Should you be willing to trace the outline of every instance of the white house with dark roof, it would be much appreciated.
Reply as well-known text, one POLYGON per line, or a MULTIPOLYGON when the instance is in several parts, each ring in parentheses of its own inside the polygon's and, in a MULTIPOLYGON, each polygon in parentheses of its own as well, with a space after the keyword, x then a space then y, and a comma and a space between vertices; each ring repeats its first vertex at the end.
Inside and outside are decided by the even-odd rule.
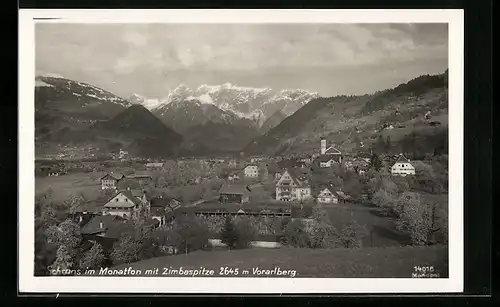
POLYGON ((332 203, 337 204, 339 199, 338 198, 337 194, 333 192, 328 188, 325 188, 319 192, 317 198, 317 202, 320 203, 332 203))
POLYGON ((148 201, 144 202, 145 196, 140 193, 136 191, 132 193, 132 190, 125 190, 119 192, 108 201, 103 207, 103 215, 112 215, 119 216, 125 218, 132 218, 136 217, 139 212, 145 207, 149 213, 150 212, 149 205, 148 201))
POLYGON ((396 176, 400 176, 415 175, 415 168, 406 157, 402 154, 401 153, 399 157, 397 160, 391 168, 391 174, 396 176))
POLYGON ((245 177, 252 178, 257 178, 259 175, 259 166, 256 164, 247 164, 244 169, 244 173, 245 177))
POLYGON ((307 179, 307 174, 297 169, 288 168, 290 169, 286 169, 276 184, 276 200, 283 201, 301 201, 311 199, 311 189, 307 179))
POLYGON ((124 175, 119 173, 115 173, 111 172, 106 174, 100 178, 101 182, 101 189, 116 189, 117 185, 118 182, 124 178, 124 175))

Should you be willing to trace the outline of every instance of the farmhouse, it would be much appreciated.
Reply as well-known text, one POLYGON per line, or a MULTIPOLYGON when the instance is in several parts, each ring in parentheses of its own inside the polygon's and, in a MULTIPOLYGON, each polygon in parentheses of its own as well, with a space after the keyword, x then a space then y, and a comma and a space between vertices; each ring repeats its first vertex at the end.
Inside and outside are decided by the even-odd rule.
POLYGON ((248 164, 244 169, 244 173, 245 177, 254 178, 258 177, 259 173, 259 166, 256 164, 248 164))
POLYGON ((337 194, 332 192, 329 188, 325 188, 318 194, 317 198, 317 202, 320 203, 332 203, 337 204, 339 199, 338 198, 337 194))
POLYGON ((402 154, 401 154, 394 165, 391 168, 391 174, 394 175, 404 176, 411 175, 415 175, 415 168, 406 157, 402 154))
POLYGON ((136 191, 135 193, 130 190, 127 190, 119 192, 104 205, 103 215, 112 215, 121 217, 126 218, 136 218, 142 208, 146 205, 149 213, 149 204, 142 201, 140 195, 140 193, 136 191))
POLYGON ((151 169, 159 169, 163 168, 164 163, 160 162, 155 162, 151 163, 146 163, 146 168, 151 169))
POLYGON ((108 173, 104 175, 104 176, 100 178, 101 182, 101 189, 116 189, 117 185, 118 182, 124 178, 124 175, 119 173, 115 173, 111 172, 113 173, 108 173))
POLYGON ((153 179, 152 176, 146 173, 136 173, 125 177, 128 179, 136 180, 139 184, 144 185, 151 183, 153 179))
POLYGON ((285 170, 281 177, 278 181, 276 185, 276 200, 283 201, 298 201, 307 200, 311 198, 311 189, 307 180, 307 176, 304 172, 299 169, 294 169, 290 168, 285 170))
POLYGON ((246 203, 249 201, 249 197, 251 190, 245 185, 225 185, 220 188, 219 194, 219 201, 223 203, 246 203))
POLYGON ((95 240, 103 246, 105 253, 109 253, 112 249, 113 245, 122 235, 134 233, 134 228, 132 223, 117 216, 107 215, 97 215, 81 228, 82 237, 86 240, 95 240))
POLYGON ((341 160, 341 156, 337 155, 321 155, 316 159, 318 162, 320 167, 323 168, 328 168, 333 166, 331 165, 339 164, 341 160))

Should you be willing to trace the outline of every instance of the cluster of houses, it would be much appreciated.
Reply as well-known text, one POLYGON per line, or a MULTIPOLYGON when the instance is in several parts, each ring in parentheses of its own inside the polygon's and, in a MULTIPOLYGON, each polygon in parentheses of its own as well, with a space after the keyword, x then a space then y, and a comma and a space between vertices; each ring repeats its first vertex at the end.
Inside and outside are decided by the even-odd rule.
MULTIPOLYGON (((312 187, 309 178, 313 163, 321 168, 326 168, 342 164, 347 167, 362 170, 369 166, 370 160, 370 155, 360 156, 356 159, 345 159, 340 151, 333 146, 327 147, 326 140, 322 139, 320 145, 319 153, 307 158, 298 159, 294 165, 286 165, 281 167, 276 164, 257 160, 243 165, 228 174, 228 181, 220 188, 217 203, 221 205, 228 204, 229 210, 203 208, 203 206, 184 206, 180 200, 162 195, 150 199, 143 188, 154 179, 148 174, 140 173, 126 176, 118 173, 108 173, 100 178, 102 190, 113 190, 112 196, 104 200, 98 205, 84 204, 72 214, 81 227, 82 235, 93 240, 97 238, 107 241, 112 246, 113 240, 117 240, 123 232, 132 231, 134 222, 140 216, 145 217, 146 225, 155 228, 166 225, 173 221, 178 213, 185 213, 190 210, 198 214, 207 215, 228 214, 272 215, 293 216, 298 214, 291 214, 292 207, 286 210, 265 212, 257 208, 242 209, 242 205, 249 203, 252 190, 249 186, 238 181, 241 177, 262 180, 271 179, 275 184, 275 200, 283 202, 291 202, 301 203, 311 201, 315 199, 317 203, 328 204, 346 203, 352 200, 350 196, 345 194, 340 187, 335 187, 330 184, 312 187), (233 208, 231 204, 240 204, 233 208)), ((400 155, 391 168, 391 173, 396 176, 415 175, 415 168, 404 155, 400 155)), ((162 168, 164 163, 158 162, 146 163, 146 168, 151 169, 162 168)))

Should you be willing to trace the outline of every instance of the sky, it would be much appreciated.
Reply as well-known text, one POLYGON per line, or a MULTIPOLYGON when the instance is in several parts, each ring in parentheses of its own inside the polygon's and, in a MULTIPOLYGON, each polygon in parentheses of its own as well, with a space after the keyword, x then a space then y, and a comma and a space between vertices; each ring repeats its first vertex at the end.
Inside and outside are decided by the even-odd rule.
POLYGON ((226 83, 251 87, 269 87, 277 90, 298 88, 328 96, 372 93, 376 91, 391 88, 420 75, 443 73, 448 67, 448 24, 228 24, 80 24, 38 23, 35 29, 35 62, 37 74, 52 73, 74 80, 93 84, 127 99, 133 92, 152 98, 166 97, 169 91, 182 84, 195 88, 203 84, 214 85, 226 83))

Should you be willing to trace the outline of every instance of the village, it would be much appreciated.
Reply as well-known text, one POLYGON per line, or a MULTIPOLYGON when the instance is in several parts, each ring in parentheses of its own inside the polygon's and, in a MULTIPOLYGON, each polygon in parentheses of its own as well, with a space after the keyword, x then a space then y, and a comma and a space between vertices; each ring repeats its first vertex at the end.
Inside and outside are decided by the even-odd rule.
MULTIPOLYGON (((329 222, 340 228, 351 228, 346 246, 379 246, 404 245, 401 240, 392 238, 380 230, 393 222, 390 218, 370 216, 367 212, 374 213, 370 206, 386 210, 391 200, 381 195, 381 191, 398 190, 393 192, 410 199, 408 180, 418 174, 414 165, 422 161, 411 161, 402 154, 395 156, 378 156, 371 152, 362 152, 355 155, 346 155, 334 146, 328 146, 326 139, 321 139, 317 152, 310 156, 290 158, 253 157, 190 159, 163 162, 119 159, 116 163, 111 162, 65 163, 45 165, 39 164, 37 170, 37 180, 47 183, 37 187, 45 193, 41 197, 56 199, 55 194, 65 191, 70 195, 69 200, 62 197, 64 215, 77 225, 82 239, 89 247, 97 242, 103 247, 104 263, 115 264, 111 259, 117 243, 136 232, 138 225, 157 234, 165 233, 176 227, 177 222, 187 216, 194 216, 204 222, 209 232, 203 235, 211 247, 225 247, 220 235, 229 217, 235 221, 244 218, 254 230, 249 246, 256 248, 278 248, 292 244, 293 239, 287 238, 288 225, 299 223, 309 232, 317 220, 318 206, 330 216, 329 222), (69 179, 73 176, 79 178, 79 182, 86 182, 81 190, 69 179), (380 178, 393 178, 394 183, 380 178)), ((188 253, 168 238, 155 242, 162 255, 188 253)), ((436 220, 435 205, 432 210, 433 228, 436 220)))

